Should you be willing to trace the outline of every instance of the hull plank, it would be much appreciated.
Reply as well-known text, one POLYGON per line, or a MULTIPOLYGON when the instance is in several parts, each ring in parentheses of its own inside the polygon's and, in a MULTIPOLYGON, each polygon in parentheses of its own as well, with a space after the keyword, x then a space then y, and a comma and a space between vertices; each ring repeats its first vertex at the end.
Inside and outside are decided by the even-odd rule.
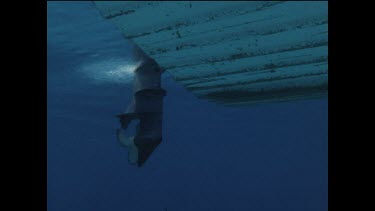
POLYGON ((202 1, 129 1, 98 1, 94 3, 104 18, 114 22, 126 38, 130 39, 152 58, 178 82, 182 84, 190 91, 200 98, 232 106, 242 106, 263 103, 327 97, 328 91, 328 1, 223 1, 218 2, 202 1))

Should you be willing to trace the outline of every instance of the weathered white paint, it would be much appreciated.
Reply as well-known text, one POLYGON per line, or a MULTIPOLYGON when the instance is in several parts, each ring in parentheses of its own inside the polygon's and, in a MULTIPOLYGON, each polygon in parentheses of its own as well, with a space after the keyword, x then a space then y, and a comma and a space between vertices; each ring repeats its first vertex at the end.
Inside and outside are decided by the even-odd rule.
POLYGON ((168 1, 164 2, 146 1, 115 2, 105 1, 95 2, 103 17, 113 21, 123 33, 125 37, 130 38, 152 57, 177 80, 199 97, 209 99, 229 105, 246 105, 250 103, 255 103, 273 101, 302 99, 327 95, 328 73, 328 6, 326 1, 220 1, 216 2, 206 1, 168 1))
POLYGON ((311 75, 315 75, 326 74, 328 70, 328 66, 327 62, 321 62, 323 63, 318 63, 302 65, 291 66, 264 70, 265 71, 254 73, 248 73, 232 74, 230 78, 224 76, 220 77, 215 77, 215 81, 210 81, 197 83, 187 84, 186 87, 192 89, 196 89, 200 90, 205 89, 209 90, 210 88, 225 87, 229 87, 234 86, 238 84, 253 84, 259 81, 270 80, 274 78, 282 79, 286 78, 290 78, 303 77, 303 73, 302 75, 301 72, 305 73, 307 72, 311 75))
POLYGON ((328 29, 327 24, 309 28, 308 30, 301 29, 262 36, 254 37, 254 39, 240 39, 227 41, 199 47, 199 51, 195 48, 191 48, 178 51, 171 51, 152 56, 159 62, 159 64, 166 69, 172 69, 179 66, 203 64, 203 63, 219 61, 233 58, 234 55, 239 55, 246 54, 246 57, 250 57, 266 55, 274 53, 296 50, 318 46, 326 45, 328 42, 327 31, 328 29), (284 42, 277 42, 280 38, 284 42))
POLYGON ((231 75, 237 73, 245 72, 256 73, 257 71, 270 70, 279 67, 293 66, 303 64, 310 64, 327 61, 328 57, 328 46, 320 46, 320 47, 300 49, 300 50, 289 51, 272 54, 264 55, 233 60, 227 60, 220 62, 206 63, 198 65, 184 67, 171 70, 172 74, 174 74, 177 81, 191 79, 198 80, 201 78, 215 77, 223 75, 231 75))

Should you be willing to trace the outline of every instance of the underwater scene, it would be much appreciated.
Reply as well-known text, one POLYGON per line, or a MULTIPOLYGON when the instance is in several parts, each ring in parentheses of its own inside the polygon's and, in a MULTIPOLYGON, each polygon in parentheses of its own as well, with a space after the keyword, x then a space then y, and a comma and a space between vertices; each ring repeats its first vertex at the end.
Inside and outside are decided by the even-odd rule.
POLYGON ((201 1, 47 1, 47 211, 272 211, 323 211, 328 209, 328 2, 286 1, 201 1))

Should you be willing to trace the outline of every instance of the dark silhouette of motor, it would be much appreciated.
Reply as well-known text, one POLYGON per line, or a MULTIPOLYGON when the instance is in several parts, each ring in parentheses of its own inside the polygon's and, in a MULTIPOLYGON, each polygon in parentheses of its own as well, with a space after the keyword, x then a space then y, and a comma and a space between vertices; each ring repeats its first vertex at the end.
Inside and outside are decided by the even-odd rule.
POLYGON ((155 61, 147 56, 146 56, 140 66, 135 70, 133 94, 133 97, 130 104, 125 112, 116 116, 120 119, 121 127, 122 128, 117 130, 117 137, 122 145, 128 148, 129 152, 129 162, 142 166, 154 150, 162 141, 162 124, 163 102, 163 98, 166 94, 165 90, 161 88, 161 75, 163 71, 155 61), (134 120, 140 120, 136 127, 136 134, 132 137, 125 137, 123 130, 127 129, 129 125, 134 120))

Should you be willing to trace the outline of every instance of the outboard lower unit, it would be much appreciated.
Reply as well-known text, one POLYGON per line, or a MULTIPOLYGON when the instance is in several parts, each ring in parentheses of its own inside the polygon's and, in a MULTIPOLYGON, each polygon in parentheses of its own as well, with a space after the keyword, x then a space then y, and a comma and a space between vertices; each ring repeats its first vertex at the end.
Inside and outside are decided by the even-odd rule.
POLYGON ((132 100, 125 113, 116 116, 120 119, 121 127, 123 129, 117 129, 117 137, 121 144, 129 149, 129 162, 142 166, 154 150, 162 141, 162 124, 163 102, 163 98, 166 94, 165 90, 161 88, 161 75, 163 71, 153 59, 147 57, 139 67, 135 71, 133 95, 132 100), (136 132, 135 136, 126 138, 122 130, 126 130, 131 122, 134 120, 140 120, 136 127, 136 132))

